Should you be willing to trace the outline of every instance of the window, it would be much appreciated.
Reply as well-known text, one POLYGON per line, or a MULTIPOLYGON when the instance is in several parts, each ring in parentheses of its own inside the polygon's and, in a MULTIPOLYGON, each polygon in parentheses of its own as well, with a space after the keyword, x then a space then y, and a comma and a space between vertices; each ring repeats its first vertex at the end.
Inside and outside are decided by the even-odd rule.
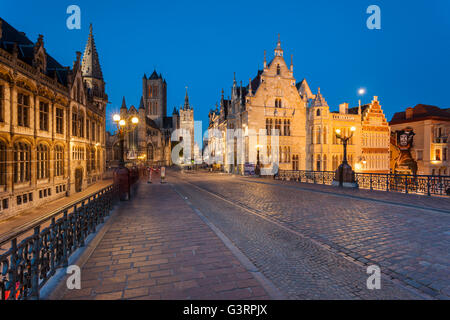
POLYGON ((79 137, 84 137, 84 115, 82 114, 80 115, 78 115, 78 121, 79 133, 79 137))
POLYGON ((30 101, 30 97, 27 95, 20 93, 18 95, 17 107, 18 109, 17 115, 18 119, 18 126, 29 127, 29 117, 30 101))
POLYGON ((96 122, 92 121, 92 125, 91 136, 92 141, 95 141, 96 138, 95 123, 96 122))
POLYGON ((30 145, 22 142, 19 142, 14 145, 14 183, 19 183, 26 182, 30 181, 31 175, 31 150, 30 145))
POLYGON ((4 122, 4 86, 0 86, 0 122, 4 122))
POLYGON ((321 113, 320 109, 317 109, 316 115, 319 117, 321 114, 321 113))
POLYGON ((91 150, 91 157, 90 155, 91 163, 91 170, 95 170, 96 169, 95 166, 95 154, 96 156, 95 150, 93 147, 91 150))
POLYGON ((327 127, 324 127, 323 130, 323 144, 327 144, 328 143, 327 138, 327 127))
POLYGON ((275 119, 275 125, 276 135, 280 135, 281 133, 281 119, 275 119))
POLYGON ((275 107, 277 108, 281 108, 282 106, 282 100, 280 99, 275 99, 275 107))
POLYGON ((77 126, 78 122, 77 118, 77 114, 76 113, 72 113, 72 136, 77 136, 78 131, 77 126))
POLYGON ((317 171, 321 171, 321 155, 317 155, 316 162, 316 169, 317 171))
POLYGON ((327 171, 327 156, 325 155, 323 155, 323 162, 322 167, 323 171, 327 171))
POLYGON ((290 136, 290 120, 286 119, 284 121, 284 136, 290 136))
POLYGON ((7 153, 7 149, 6 144, 2 141, 0 141, 0 185, 5 186, 6 186, 7 182, 6 161, 7 161, 6 157, 7 153))
POLYGON ((48 178, 49 176, 49 153, 48 148, 47 146, 43 144, 39 144, 37 148, 37 179, 41 179, 48 178))
POLYGON ((281 73, 281 69, 280 65, 277 65, 277 75, 280 75, 281 73))
POLYGON ((436 149, 435 152, 435 160, 440 161, 441 161, 441 151, 440 149, 436 149))
POLYGON ((58 145, 55 148, 55 176, 62 176, 64 173, 64 150, 62 146, 58 145))
POLYGON ((90 173, 92 169, 91 166, 91 152, 88 148, 87 151, 87 159, 86 159, 87 161, 86 162, 87 172, 90 173))
POLYGON ((64 132, 64 109, 60 108, 56 108, 56 133, 61 134, 65 133, 64 132))
POLYGON ((443 155, 442 153, 443 157, 443 161, 447 161, 447 148, 444 148, 443 151, 443 155))
POLYGON ((90 135, 90 120, 88 119, 86 119, 86 139, 88 139, 89 141, 90 135))
POLYGON ((320 126, 316 132, 316 144, 321 144, 321 129, 320 126))
POLYGON ((48 131, 49 125, 49 105, 48 103, 40 102, 39 109, 39 126, 40 130, 47 131, 48 131))

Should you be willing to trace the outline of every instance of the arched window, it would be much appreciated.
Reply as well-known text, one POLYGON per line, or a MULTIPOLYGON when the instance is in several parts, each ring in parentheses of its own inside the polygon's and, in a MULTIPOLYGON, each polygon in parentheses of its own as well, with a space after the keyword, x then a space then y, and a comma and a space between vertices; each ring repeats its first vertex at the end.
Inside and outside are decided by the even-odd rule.
POLYGON ((317 144, 321 144, 321 129, 320 126, 316 132, 316 142, 317 144))
POLYGON ((317 155, 316 158, 316 171, 321 171, 321 155, 317 155))
POLYGON ((323 130, 323 144, 327 144, 327 127, 324 127, 323 130))
POLYGON ((62 176, 64 173, 64 149, 62 146, 58 145, 56 146, 55 147, 55 172, 55 176, 62 176))
POLYGON ((327 171, 327 156, 325 155, 323 155, 323 159, 322 164, 323 162, 322 167, 323 171, 327 171))
POLYGON ((88 173, 90 173, 92 170, 91 164, 92 166, 91 156, 92 154, 90 149, 88 147, 86 151, 87 156, 86 161, 86 168, 88 173))
POLYGON ((90 152, 91 153, 90 157, 91 163, 91 169, 93 172, 96 168, 95 166, 96 162, 95 160, 96 153, 94 148, 92 148, 90 152))
POLYGON ((36 170, 37 175, 37 179, 44 179, 49 177, 49 151, 47 145, 43 144, 39 144, 37 148, 37 172, 36 170))
POLYGON ((148 161, 153 161, 154 159, 154 149, 152 144, 148 144, 147 149, 147 157, 148 161))
POLYGON ((321 113, 320 109, 317 109, 316 115, 319 117, 321 114, 321 113))
POLYGON ((14 183, 19 183, 26 182, 30 181, 31 177, 31 150, 30 145, 25 143, 19 142, 14 144, 14 183))
POLYGON ((277 75, 280 75, 281 73, 281 68, 279 64, 277 66, 277 75))
POLYGON ((100 170, 100 149, 97 149, 96 154, 96 166, 97 170, 100 170))
POLYGON ((7 149, 6 144, 2 141, 0 141, 0 185, 5 186, 6 186, 7 182, 6 161, 8 160, 6 159, 7 153, 7 149))

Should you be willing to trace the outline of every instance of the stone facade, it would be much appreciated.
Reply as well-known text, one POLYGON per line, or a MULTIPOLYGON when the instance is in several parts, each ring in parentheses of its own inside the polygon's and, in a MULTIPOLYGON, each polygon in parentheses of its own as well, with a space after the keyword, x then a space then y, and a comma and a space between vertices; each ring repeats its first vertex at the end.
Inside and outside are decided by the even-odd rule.
POLYGON ((83 58, 78 51, 72 68, 63 66, 47 53, 43 36, 39 35, 38 40, 34 42, 0 18, 0 204, 0 219, 17 214, 26 209, 82 190, 103 177, 105 153, 105 108, 108 100, 91 27, 83 58))
MULTIPOLYGON (((208 162, 228 172, 243 173, 244 163, 255 163, 265 157, 271 162, 275 156, 279 162, 279 170, 336 170, 343 158, 343 148, 341 142, 336 138, 335 130, 339 128, 344 135, 349 134, 351 127, 355 127, 356 131, 348 148, 350 164, 359 172, 389 172, 389 142, 390 130, 377 97, 369 104, 348 109, 348 104, 342 104, 338 112, 332 112, 319 89, 317 94, 313 94, 306 80, 297 83, 293 73, 294 69, 292 58, 289 68, 284 59, 280 41, 278 41, 272 61, 268 63, 264 54, 264 66, 246 87, 238 86, 234 78, 230 99, 225 99, 223 89, 220 105, 209 112, 208 157, 208 162), (242 143, 234 143, 228 132, 241 128, 242 136, 242 143), (274 153, 271 137, 276 133, 272 130, 277 130, 279 134, 278 150, 274 153), (253 140, 248 132, 259 134, 261 130, 267 134, 265 143, 261 137, 253 140), (243 150, 243 159, 238 160, 239 156, 237 150, 243 150)), ((261 163, 262 167, 269 166, 261 163)))
POLYGON ((406 111, 396 113, 390 122, 393 137, 392 141, 393 153, 398 156, 393 156, 391 164, 393 172, 400 164, 398 162, 400 155, 398 151, 398 135, 404 131, 412 131, 414 134, 412 138, 412 144, 408 151, 410 152, 412 159, 416 162, 418 175, 450 175, 450 156, 449 152, 450 148, 450 108, 444 109, 435 106, 419 104, 414 107, 407 108, 406 111))

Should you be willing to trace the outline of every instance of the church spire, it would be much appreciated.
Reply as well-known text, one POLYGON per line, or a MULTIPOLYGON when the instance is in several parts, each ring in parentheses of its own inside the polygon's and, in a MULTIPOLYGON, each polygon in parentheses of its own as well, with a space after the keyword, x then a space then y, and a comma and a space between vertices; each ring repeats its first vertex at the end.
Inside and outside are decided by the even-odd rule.
POLYGON ((82 62, 82 75, 85 77, 89 77, 98 79, 103 81, 103 76, 96 47, 94 39, 93 32, 92 24, 90 24, 90 29, 88 40, 85 49, 82 62))
POLYGON ((283 56, 283 51, 281 47, 280 34, 278 34, 277 48, 276 46, 275 51, 275 56, 283 56))
POLYGON ((182 109, 186 110, 190 109, 189 99, 188 94, 188 88, 186 85, 186 92, 185 99, 184 108, 182 109))
POLYGON ((125 97, 123 96, 122 104, 121 109, 127 109, 126 104, 125 97))

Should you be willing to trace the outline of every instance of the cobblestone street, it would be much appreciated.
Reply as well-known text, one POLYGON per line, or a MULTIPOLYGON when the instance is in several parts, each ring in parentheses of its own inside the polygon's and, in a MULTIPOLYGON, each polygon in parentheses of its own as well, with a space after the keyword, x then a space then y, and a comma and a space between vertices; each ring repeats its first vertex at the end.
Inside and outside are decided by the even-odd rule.
POLYGON ((178 180, 174 183, 193 198, 210 197, 195 202, 209 219, 216 225, 278 286, 295 298, 407 298, 413 292, 426 297, 448 299, 450 295, 450 258, 449 254, 450 236, 450 203, 448 199, 361 190, 336 189, 331 187, 278 181, 267 179, 244 178, 226 175, 201 173, 197 174, 178 174, 179 178, 185 181, 184 187, 178 180), (382 290, 369 291, 365 288, 366 266, 373 264, 380 266, 384 277, 393 281, 385 281, 382 290), (231 207, 223 210, 224 205, 231 207))
POLYGON ((422 197, 357 190, 343 190, 321 186, 208 173, 182 173, 170 171, 167 185, 141 183, 137 196, 120 207, 110 227, 82 270, 82 291, 66 291, 65 299, 343 299, 448 299, 450 294, 449 264, 450 213, 447 199, 422 197), (367 265, 380 265, 382 274, 381 290, 367 290, 367 265))

